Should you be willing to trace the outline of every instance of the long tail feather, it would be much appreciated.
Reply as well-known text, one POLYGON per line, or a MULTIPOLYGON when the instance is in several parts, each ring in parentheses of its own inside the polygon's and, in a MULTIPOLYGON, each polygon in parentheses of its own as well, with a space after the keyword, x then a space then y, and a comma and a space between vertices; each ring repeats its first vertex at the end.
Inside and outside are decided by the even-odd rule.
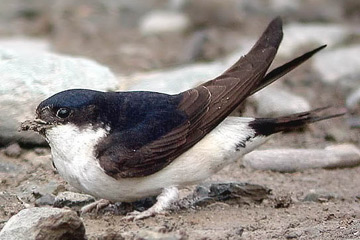
POLYGON ((309 111, 290 115, 277 118, 257 118, 249 124, 255 131, 257 135, 261 135, 266 136, 279 132, 292 130, 301 127, 305 126, 307 124, 319 121, 336 117, 346 114, 347 110, 344 108, 327 107, 323 107, 309 111))
POLYGON ((323 45, 319 47, 300 56, 272 70, 272 71, 265 75, 265 76, 260 83, 258 87, 251 92, 251 94, 253 94, 267 86, 283 76, 297 67, 306 61, 310 58, 315 54, 326 47, 328 45, 323 45))

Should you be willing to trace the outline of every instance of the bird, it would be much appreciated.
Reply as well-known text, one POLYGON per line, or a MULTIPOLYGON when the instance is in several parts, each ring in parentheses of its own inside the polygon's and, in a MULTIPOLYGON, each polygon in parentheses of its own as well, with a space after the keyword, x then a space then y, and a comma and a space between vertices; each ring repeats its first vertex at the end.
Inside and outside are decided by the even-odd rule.
POLYGON ((44 136, 50 146, 53 164, 61 176, 71 185, 81 191, 99 198, 97 206, 111 202, 130 202, 146 197, 157 196, 157 201, 153 206, 142 212, 134 212, 128 215, 132 219, 142 219, 159 214, 167 210, 179 197, 179 189, 201 182, 262 144, 273 134, 294 129, 318 121, 346 114, 343 108, 328 107, 318 108, 313 110, 275 118, 261 118, 228 116, 247 98, 265 87, 300 65, 327 45, 321 46, 269 71, 283 37, 281 17, 272 20, 250 51, 219 76, 191 89, 172 95, 157 92, 139 91, 105 92, 86 89, 70 89, 57 93, 41 102, 36 109, 36 118, 21 123, 21 131, 33 130, 44 136))

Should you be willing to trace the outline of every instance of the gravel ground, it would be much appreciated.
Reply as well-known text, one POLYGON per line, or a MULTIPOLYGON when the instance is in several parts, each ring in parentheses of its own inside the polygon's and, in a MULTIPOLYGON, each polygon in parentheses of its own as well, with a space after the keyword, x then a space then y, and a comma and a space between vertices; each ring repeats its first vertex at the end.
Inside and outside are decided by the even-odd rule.
MULTIPOLYGON (((124 216, 108 211, 86 214, 81 217, 84 222, 88 239, 122 239, 120 235, 126 239, 139 239, 144 230, 157 233, 169 233, 173 239, 360 239, 360 167, 327 170, 323 169, 314 169, 292 173, 283 173, 251 170, 242 166, 240 162, 222 170, 206 182, 222 182, 237 181, 258 184, 269 188, 273 191, 269 198, 259 203, 216 202, 206 206, 174 211, 165 216, 162 215, 132 223, 123 219, 124 216)), ((201 21, 209 14, 188 12, 194 25, 184 33, 180 33, 154 37, 145 37, 138 34, 133 23, 129 24, 117 34, 103 35, 104 39, 91 38, 95 35, 102 35, 102 31, 109 31, 104 28, 99 32, 92 32, 93 25, 79 24, 83 20, 88 22, 87 14, 91 15, 91 9, 84 8, 74 13, 73 24, 67 28, 68 22, 47 15, 30 20, 31 25, 25 25, 25 19, 10 26, 22 26, 22 33, 40 36, 50 41, 53 49, 60 52, 88 56, 112 67, 113 71, 123 74, 135 73, 140 71, 166 68, 196 61, 209 61, 225 56, 236 49, 242 34, 258 36, 260 30, 271 17, 259 15, 233 22, 231 16, 224 23, 216 21, 206 28, 201 21), (191 39, 205 28, 207 40, 197 55, 183 55, 187 47, 193 44, 191 39), (83 45, 80 39, 87 35, 90 40, 83 45)), ((9 218, 25 208, 35 206, 37 198, 47 194, 55 196, 60 192, 76 190, 63 181, 52 167, 50 152, 47 147, 27 146, 8 148, 1 146, 0 151, 0 230, 9 218)), ((339 143, 350 143, 360 146, 360 128, 350 128, 346 121, 352 117, 359 119, 360 111, 356 107, 347 116, 314 124, 299 132, 279 134, 270 139, 261 149, 284 148, 320 148, 339 143)), ((313 108, 328 105, 343 106, 348 93, 337 86, 321 83, 310 69, 311 64, 307 62, 304 66, 284 77, 278 85, 283 87, 298 95, 305 97, 313 108)), ((348 3, 344 9, 348 15, 340 15, 324 13, 318 18, 305 16, 307 12, 302 8, 300 15, 286 15, 286 19, 304 21, 325 21, 344 22, 358 27, 358 18, 354 12, 358 8, 357 1, 343 1, 348 3)), ((256 116, 256 109, 252 101, 248 101, 241 110, 247 116, 256 116)), ((4 26, 5 19, 0 19, 0 34, 9 35, 4 26)), ((182 195, 190 194, 194 187, 182 191, 182 195)), ((348 44, 358 43, 359 39, 354 37, 348 44)), ((233 113, 239 116, 239 110, 233 113)))

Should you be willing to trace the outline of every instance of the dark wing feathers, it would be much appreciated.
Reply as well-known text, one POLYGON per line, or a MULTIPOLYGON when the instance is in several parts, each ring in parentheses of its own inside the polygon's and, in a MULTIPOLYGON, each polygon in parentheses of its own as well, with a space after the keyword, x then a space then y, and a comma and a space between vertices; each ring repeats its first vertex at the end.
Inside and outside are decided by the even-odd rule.
MULTIPOLYGON (((126 146, 126 141, 113 140, 105 139, 103 150, 97 152, 100 159, 100 164, 108 174, 115 178, 138 177, 142 177, 155 173, 171 163, 171 161, 183 153, 199 141, 222 121, 247 97, 277 79, 297 66, 306 60, 319 49, 312 51, 274 70, 265 76, 265 75, 275 56, 283 36, 282 31, 282 23, 280 18, 276 18, 270 24, 248 54, 242 57, 232 66, 220 76, 197 87, 176 95, 181 99, 176 107, 178 109, 172 113, 175 115, 181 113, 185 115, 187 119, 167 133, 152 141, 145 144, 139 148, 133 149, 129 146, 126 146)), ((167 119, 163 119, 164 125, 167 119)))
POLYGON ((179 109, 183 111, 188 115, 190 119, 196 119, 193 128, 200 128, 205 135, 210 131, 230 114, 250 93, 253 88, 259 84, 273 60, 282 39, 282 22, 280 18, 275 18, 269 25, 257 42, 253 47, 248 54, 242 57, 232 66, 220 76, 197 87, 184 92, 183 94, 184 100, 190 102, 187 98, 194 99, 193 94, 199 98, 208 100, 201 103, 192 102, 192 104, 180 105, 179 109), (203 110, 200 119, 198 116, 198 110, 199 106, 203 110))
POLYGON ((323 45, 298 57, 274 69, 265 76, 260 83, 258 87, 251 92, 251 94, 253 94, 258 91, 262 89, 291 71, 303 63, 315 54, 327 46, 328 45, 323 45))

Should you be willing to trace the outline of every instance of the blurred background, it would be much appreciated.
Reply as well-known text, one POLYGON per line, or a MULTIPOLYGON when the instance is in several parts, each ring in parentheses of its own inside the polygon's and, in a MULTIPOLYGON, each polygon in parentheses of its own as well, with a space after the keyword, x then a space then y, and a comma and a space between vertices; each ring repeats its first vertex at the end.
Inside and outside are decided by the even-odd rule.
MULTIPOLYGON (((304 64, 275 83, 251 97, 232 114, 262 117, 274 117, 331 105, 349 108, 347 116, 312 124, 305 131, 274 136, 262 149, 293 148, 300 149, 300 159, 304 156, 301 152, 310 149, 320 149, 325 156, 317 162, 311 158, 295 164, 284 162, 291 169, 301 163, 309 164, 284 174, 278 169, 254 171, 253 167, 238 164, 222 171, 211 179, 219 181, 240 180, 259 184, 271 188, 273 195, 261 205, 251 206, 221 204, 198 211, 186 211, 173 218, 164 216, 145 222, 153 227, 161 226, 168 231, 183 229, 193 239, 238 239, 243 233, 252 239, 320 239, 353 239, 360 235, 359 183, 360 179, 360 158, 360 0, 136 0, 0 0, 0 230, 11 216, 30 206, 55 206, 56 199, 63 201, 60 193, 70 191, 70 196, 76 190, 63 181, 51 165, 50 151, 44 139, 33 133, 19 133, 18 129, 22 121, 33 118, 35 109, 39 102, 60 91, 71 88, 87 88, 105 91, 134 90, 148 90, 169 93, 177 93, 217 76, 248 51, 272 19, 280 15, 284 23, 284 38, 272 68, 324 44, 329 45, 304 64), (334 171, 326 169, 331 166, 334 155, 339 162, 334 171), (330 145, 336 150, 325 150, 330 145)), ((135 233, 143 224, 122 223, 120 218, 103 215, 96 219, 90 215, 83 218, 86 225, 88 239, 125 239, 121 238, 103 237, 104 230, 110 226, 135 233)), ((69 198, 69 206, 76 210, 90 196, 82 196, 83 202, 69 198)))
MULTIPOLYGON (((356 109, 360 94, 360 44, 360 2, 356 0, 289 0, 245 0, 241 1, 233 0, 218 1, 214 0, 151 0, 147 1, 133 0, 60 0, 2 0, 0 4, 0 56, 4 64, 0 65, 0 75, 2 83, 0 87, 0 105, 7 114, 0 117, 0 143, 7 144, 12 141, 38 143, 42 141, 38 136, 24 134, 19 135, 16 130, 20 121, 32 117, 36 106, 43 99, 62 90, 79 87, 101 90, 149 90, 170 93, 177 93, 218 75, 249 50, 269 22, 276 16, 282 16, 284 23, 284 38, 275 63, 281 63, 320 45, 328 43, 328 47, 312 60, 312 66, 304 67, 286 76, 278 85, 285 84, 292 92, 276 90, 278 99, 269 101, 270 89, 267 95, 262 94, 253 98, 255 102, 253 114, 268 116, 304 110, 321 105, 348 105, 352 110, 356 109), (314 89, 322 89, 329 86, 329 91, 323 91, 320 95, 314 89), (291 99, 295 99, 293 104, 289 104, 289 94, 291 99), (73 55, 77 58, 66 58, 73 55)), ((360 125, 358 118, 352 118, 350 124, 356 126, 360 125)))
MULTIPOLYGON (((136 0, 80 0, 76 1, 68 0, 2 0, 0 12, 0 37, 8 41, 14 40, 14 44, 23 44, 30 48, 37 48, 62 53, 89 57, 111 67, 114 72, 127 73, 171 67, 193 61, 210 61, 230 53, 237 49, 241 40, 250 36, 257 37, 271 18, 280 15, 286 23, 342 24, 355 27, 358 32, 360 2, 356 0, 296 0, 292 1, 280 0, 245 0, 241 1, 233 0, 218 1, 214 0, 201 0, 197 1, 183 0, 150 0, 146 1, 136 0), (10 39, 15 37, 20 39, 10 39)), ((341 44, 349 43, 352 39, 344 37, 344 41, 336 43, 341 44)))

